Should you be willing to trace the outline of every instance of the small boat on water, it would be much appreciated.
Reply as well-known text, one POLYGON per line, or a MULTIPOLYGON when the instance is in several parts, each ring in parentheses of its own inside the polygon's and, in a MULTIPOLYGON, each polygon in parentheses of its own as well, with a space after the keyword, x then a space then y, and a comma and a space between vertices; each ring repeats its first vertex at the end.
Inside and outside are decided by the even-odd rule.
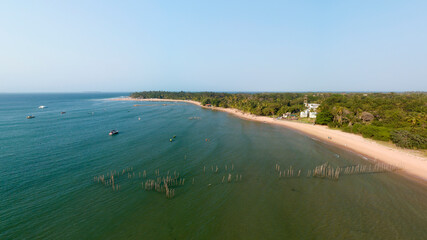
POLYGON ((119 133, 117 130, 113 130, 109 132, 109 134, 110 136, 115 135, 119 133))
POLYGON ((67 112, 60 112, 61 114, 65 114, 67 112))
POLYGON ((31 115, 30 115, 25 118, 30 119, 35 118, 35 116, 31 115))
POLYGON ((37 108, 42 109, 47 108, 47 106, 44 106, 42 105, 37 108))

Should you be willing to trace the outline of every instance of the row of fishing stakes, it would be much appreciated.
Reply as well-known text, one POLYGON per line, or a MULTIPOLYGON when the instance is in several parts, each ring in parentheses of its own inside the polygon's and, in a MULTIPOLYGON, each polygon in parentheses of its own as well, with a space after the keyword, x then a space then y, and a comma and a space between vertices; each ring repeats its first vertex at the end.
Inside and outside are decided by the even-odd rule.
MULTIPOLYGON (((213 164, 211 167, 211 171, 216 173, 220 172, 219 171, 218 165, 214 166, 216 167, 214 168, 213 164)), ((225 165, 224 168, 226 172, 227 172, 229 168, 228 165, 225 165)), ((234 164, 231 164, 231 171, 234 171, 234 164)), ((203 172, 206 173, 206 166, 203 167, 203 172)))
MULTIPOLYGON (((155 168, 154 173, 157 178, 155 179, 148 179, 144 182, 141 182, 142 188, 148 191, 153 190, 159 192, 167 192, 167 197, 172 198, 175 194, 175 190, 170 188, 176 186, 184 185, 185 179, 179 177, 179 172, 174 171, 173 176, 169 176, 170 171, 167 171, 167 176, 160 179, 160 170, 155 168)), ((127 174, 127 178, 130 179, 137 177, 134 171, 133 173, 133 167, 129 168, 123 169, 123 171, 112 171, 105 174, 110 178, 105 178, 105 175, 95 176, 94 181, 100 182, 106 186, 112 186, 113 190, 119 190, 121 186, 114 182, 119 179, 120 176, 127 174)), ((230 173, 222 177, 222 183, 224 183, 226 179, 230 183, 234 179, 235 182, 242 180, 242 174, 235 174, 234 176, 230 173)), ((147 171, 143 169, 143 172, 138 172, 138 178, 147 178, 147 171)), ((215 171, 213 171, 213 166, 211 166, 212 172, 218 173, 219 169, 217 165, 215 168, 215 171)), ((226 165, 224 167, 225 171, 230 171, 230 166, 226 165)), ((234 164, 231 165, 231 171, 234 171, 234 164)), ((204 166, 202 171, 206 172, 206 166, 204 166)), ((194 177, 192 180, 192 184, 196 183, 194 177)))
MULTIPOLYGON (((167 198, 173 198, 175 195, 175 189, 171 189, 170 187, 177 186, 183 186, 185 183, 185 178, 174 177, 174 178, 171 176, 167 176, 162 178, 158 177, 157 178, 156 180, 152 179, 149 179, 144 182, 141 182, 142 188, 146 190, 147 191, 151 191, 153 190, 157 192, 164 193, 165 193, 167 198)), ((194 178, 193 181, 194 183, 194 178)))
MULTIPOLYGON (((239 180, 241 181, 242 179, 242 175, 236 174, 235 177, 235 182, 239 181, 239 180)), ((228 176, 227 180, 229 184, 232 180, 232 174, 229 173, 228 176)), ((223 176, 222 179, 222 183, 224 183, 226 176, 223 176)))
MULTIPOLYGON (((182 178, 179 178, 179 172, 174 171, 174 176, 169 176, 169 170, 167 176, 162 178, 158 176, 160 176, 160 169, 155 169, 154 173, 157 178, 155 181, 151 179, 147 180, 145 186, 146 190, 154 190, 162 192, 166 192, 164 188, 168 187, 167 196, 169 198, 175 197, 175 189, 171 189, 170 187, 175 186, 184 185, 186 179, 182 178)), ((120 190, 120 185, 117 183, 120 177, 126 174, 128 179, 136 178, 136 174, 133 170, 133 167, 129 167, 117 172, 116 170, 108 172, 105 174, 97 176, 94 176, 94 181, 102 184, 105 186, 112 186, 113 191, 117 191, 120 190)), ((143 169, 143 172, 138 172, 138 177, 147 178, 147 171, 143 169)), ((193 185, 194 183, 194 177, 193 179, 193 185)), ((142 183, 142 184, 144 188, 144 183, 142 183)))
MULTIPOLYGON (((100 182, 106 186, 112 186, 113 191, 116 191, 120 189, 119 181, 124 179, 120 178, 126 174, 128 179, 140 178, 146 179, 141 182, 141 187, 147 191, 153 191, 162 193, 166 193, 165 194, 167 198, 173 198, 175 195, 175 191, 174 187, 183 186, 185 183, 185 178, 180 177, 180 172, 174 171, 172 175, 171 171, 167 171, 167 175, 161 178, 159 169, 155 169, 154 172, 155 177, 147 179, 147 173, 146 169, 141 172, 134 172, 132 167, 123 169, 122 171, 111 171, 106 174, 94 177, 94 182, 100 182)), ((233 179, 234 182, 241 181, 243 176, 240 174, 233 174, 230 172, 234 171, 234 164, 230 165, 224 165, 224 169, 226 173, 222 178, 223 183, 227 180, 228 183, 231 183, 233 179)), ((218 166, 219 165, 215 166, 215 171, 213 164, 211 167, 212 172, 217 173, 220 171, 218 166)), ((193 176, 192 180, 192 184, 195 185, 195 179, 193 176)), ((206 166, 204 166, 203 171, 206 172, 206 166)))
MULTIPOLYGON (((317 166, 313 169, 307 171, 307 177, 313 177, 324 178, 334 180, 338 180, 341 174, 342 175, 367 174, 372 173, 376 173, 391 172, 399 169, 398 167, 383 163, 377 163, 373 165, 359 165, 343 167, 338 167, 334 168, 327 163, 317 166)), ((301 170, 295 170, 292 166, 282 171, 279 169, 281 168, 279 164, 276 164, 275 169, 279 174, 279 178, 284 177, 301 177, 301 170)))
MULTIPOLYGON (((232 181, 233 177, 231 173, 229 173, 228 176, 226 175, 223 176, 222 179, 221 183, 224 183, 227 177, 227 182, 229 183, 232 181)), ((231 164, 231 169, 227 164, 223 166, 225 167, 224 168, 225 172, 231 171, 230 172, 234 171, 234 164, 231 164)), ((219 173, 219 168, 217 164, 215 167, 212 165, 211 164, 211 169, 212 173, 219 173)), ((235 182, 243 180, 242 179, 242 175, 240 174, 236 174, 235 177, 235 182)), ((203 173, 206 173, 206 166, 203 166, 203 173)), ((193 180, 194 182, 194 179, 193 180)))
POLYGON ((338 180, 340 172, 340 168, 338 167, 334 169, 333 167, 328 166, 328 163, 326 163, 319 166, 316 166, 314 170, 309 170, 307 175, 308 177, 312 174, 313 178, 314 177, 326 178, 334 180, 338 180))
MULTIPOLYGON (((301 173, 301 170, 296 171, 296 169, 295 171, 291 165, 288 169, 283 170, 283 177, 295 177, 293 176, 299 177, 301 173)), ((276 171, 280 172, 279 173, 279 177, 282 177, 282 171, 280 169, 280 165, 276 164, 276 171)))
POLYGON ((112 176, 106 179, 105 180, 105 175, 101 175, 103 176, 95 176, 94 178, 94 182, 97 182, 103 184, 105 186, 112 186, 113 191, 117 191, 120 190, 120 185, 116 184, 115 185, 114 179, 114 175, 110 175, 112 176))
POLYGON ((377 163, 373 165, 358 165, 354 166, 346 167, 342 169, 343 173, 348 175, 353 174, 375 173, 390 172, 398 170, 399 168, 395 166, 383 163, 377 163))
POLYGON ((125 175, 123 174, 128 173, 128 179, 129 177, 130 171, 133 171, 133 167, 130 167, 126 168, 121 171, 116 171, 116 170, 108 172, 105 174, 97 176, 94 177, 94 182, 97 182, 102 184, 105 186, 112 186, 113 191, 117 191, 120 190, 120 185, 115 183, 115 178, 118 179, 120 175, 125 175))

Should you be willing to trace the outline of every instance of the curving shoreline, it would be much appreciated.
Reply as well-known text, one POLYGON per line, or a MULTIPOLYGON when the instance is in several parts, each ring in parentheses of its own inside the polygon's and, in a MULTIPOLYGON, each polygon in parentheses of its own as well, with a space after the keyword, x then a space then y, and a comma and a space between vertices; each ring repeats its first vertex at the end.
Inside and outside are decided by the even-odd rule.
POLYGON ((109 99, 115 101, 137 101, 160 102, 184 102, 194 104, 204 108, 226 112, 243 119, 271 124, 280 125, 314 137, 324 142, 330 143, 345 149, 359 153, 368 157, 400 168, 398 172, 414 177, 424 183, 427 183, 427 159, 396 147, 390 147, 379 144, 372 140, 366 139, 361 136, 328 128, 328 126, 314 125, 291 121, 283 120, 279 120, 269 117, 252 115, 237 109, 216 107, 208 107, 202 106, 200 102, 189 100, 159 99, 136 99, 128 97, 130 98, 121 98, 109 99))

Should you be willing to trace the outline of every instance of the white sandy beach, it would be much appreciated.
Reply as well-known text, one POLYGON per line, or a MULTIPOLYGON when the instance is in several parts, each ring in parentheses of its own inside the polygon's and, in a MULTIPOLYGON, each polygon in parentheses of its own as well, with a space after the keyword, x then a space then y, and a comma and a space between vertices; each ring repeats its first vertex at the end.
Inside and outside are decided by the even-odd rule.
POLYGON ((293 121, 279 120, 269 117, 252 115, 236 109, 215 107, 203 107, 198 101, 165 99, 145 99, 123 98, 116 99, 111 99, 118 101, 142 101, 165 102, 185 102, 194 104, 202 107, 229 113, 244 119, 272 124, 275 124, 290 128, 311 136, 316 139, 334 144, 338 146, 361 154, 369 158, 389 164, 400 168, 399 172, 416 178, 422 180, 425 184, 427 181, 427 158, 416 155, 407 150, 394 147, 390 147, 379 144, 376 142, 358 135, 344 132, 337 130, 331 129, 326 126, 307 124, 293 121))

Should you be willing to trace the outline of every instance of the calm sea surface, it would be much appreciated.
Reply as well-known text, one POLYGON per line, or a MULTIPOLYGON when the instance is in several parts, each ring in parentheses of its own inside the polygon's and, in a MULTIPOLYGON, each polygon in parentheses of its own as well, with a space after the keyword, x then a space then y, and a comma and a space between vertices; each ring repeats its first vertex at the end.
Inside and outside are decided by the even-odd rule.
POLYGON ((326 162, 335 167, 370 163, 358 155, 330 146, 288 129, 255 122, 245 121, 222 112, 211 111, 185 103, 162 103, 150 102, 138 103, 110 101, 105 99, 125 95, 119 94, 0 94, 0 239, 427 239, 427 188, 393 173, 364 174, 341 176, 338 181, 306 177, 308 170, 326 162), (162 176, 178 174, 185 179, 184 185, 175 187, 175 198, 167 199, 164 193, 143 190, 141 182, 155 178, 157 168, 162 176), (93 177, 122 172, 124 168, 126 173, 115 177, 115 183, 121 186, 117 192, 99 182, 93 177), (291 167, 303 170, 300 177, 280 178, 274 168, 277 163, 282 169, 291 167), (109 136, 108 132, 114 128, 120 131, 119 135, 109 136), (37 116, 33 119, 25 119, 30 114, 37 116), (49 108, 38 109, 41 104, 49 108), (145 170, 148 177, 141 176, 145 170), (174 141, 168 140, 176 134, 174 141), (229 173, 232 180, 228 184, 229 173))

